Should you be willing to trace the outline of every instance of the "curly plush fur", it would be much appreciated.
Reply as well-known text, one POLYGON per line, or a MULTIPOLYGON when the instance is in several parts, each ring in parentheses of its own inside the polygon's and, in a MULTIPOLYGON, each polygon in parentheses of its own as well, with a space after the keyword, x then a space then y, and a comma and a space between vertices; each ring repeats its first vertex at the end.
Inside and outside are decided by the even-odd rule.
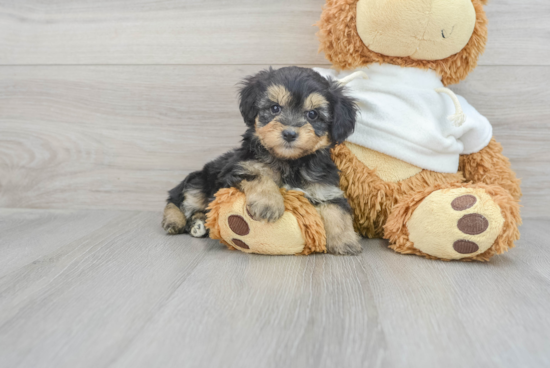
MULTIPOLYGON (((426 197, 437 190, 459 188, 480 188, 490 195, 499 207, 504 218, 504 227, 492 246, 485 252, 473 257, 462 258, 461 261, 487 261, 496 254, 501 254, 507 251, 514 246, 514 242, 520 238, 518 227, 521 223, 518 201, 513 198, 508 191, 499 186, 482 184, 474 184, 455 182, 456 183, 438 184, 429 186, 422 190, 409 193, 395 206, 390 217, 384 227, 385 232, 384 237, 390 240, 390 248, 398 252, 405 254, 415 254, 431 259, 441 259, 436 257, 426 254, 416 248, 413 243, 409 240, 409 231, 405 225, 409 220, 414 212, 426 197)), ((449 259, 442 259, 448 262, 449 259)))
POLYGON ((518 227, 521 223, 519 200, 521 196, 520 183, 510 168, 509 160, 502 153, 502 146, 492 138, 489 145, 476 154, 461 157, 461 168, 466 174, 466 178, 461 171, 455 174, 443 174, 425 170, 410 178, 397 182, 385 182, 376 175, 376 170, 372 170, 359 161, 355 155, 344 145, 339 145, 332 150, 333 159, 341 171, 341 185, 353 209, 355 230, 364 236, 371 238, 381 237, 390 240, 390 248, 402 253, 419 255, 431 259, 438 259, 415 248, 409 238, 406 224, 416 209, 428 195, 439 189, 462 188, 480 188, 485 190, 499 206, 505 221, 503 229, 493 246, 485 252, 474 257, 465 257, 462 261, 488 261, 493 255, 503 253, 514 246, 514 242, 519 239, 518 227))
POLYGON ((479 57, 484 51, 487 40, 487 18, 483 6, 486 2, 482 0, 472 0, 476 14, 476 21, 474 31, 468 44, 458 53, 442 60, 416 60, 409 57, 392 57, 377 53, 367 48, 358 34, 356 19, 356 11, 358 0, 327 0, 320 21, 316 24, 319 28, 318 36, 321 44, 320 49, 335 68, 345 70, 352 69, 374 63, 387 63, 401 66, 435 70, 438 74, 442 76, 442 80, 445 85, 455 84, 464 79, 477 65, 479 57))
POLYGON ((502 154, 503 148, 495 139, 492 139, 488 146, 479 152, 468 155, 464 155, 460 157, 460 161, 459 170, 462 171, 466 180, 472 182, 498 185, 507 190, 515 200, 519 201, 522 196, 521 187, 520 189, 521 180, 517 178, 511 168, 511 165, 507 157, 502 154))
POLYGON ((425 170, 410 178, 397 182, 386 182, 378 177, 375 170, 370 169, 358 160, 356 156, 344 145, 339 145, 333 149, 332 157, 341 172, 340 185, 352 207, 354 214, 354 225, 357 232, 366 237, 373 238, 384 237, 384 225, 395 207, 405 196, 422 188, 456 182, 463 182, 464 178, 461 173, 453 174, 443 174, 425 170))

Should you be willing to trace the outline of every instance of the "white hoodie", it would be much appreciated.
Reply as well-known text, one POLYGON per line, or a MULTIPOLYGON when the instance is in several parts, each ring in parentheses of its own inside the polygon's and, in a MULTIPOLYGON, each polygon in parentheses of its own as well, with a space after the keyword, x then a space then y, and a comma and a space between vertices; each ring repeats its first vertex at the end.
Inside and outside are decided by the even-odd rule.
POLYGON ((348 141, 399 159, 424 169, 444 173, 457 173, 459 164, 459 155, 477 152, 487 146, 492 137, 492 127, 488 120, 466 101, 463 97, 459 96, 455 106, 452 97, 440 90, 444 87, 439 76, 435 71, 384 64, 373 64, 366 67, 351 71, 336 72, 336 70, 315 68, 321 75, 335 79, 342 79, 358 71, 365 72, 369 79, 356 78, 347 84, 347 95, 355 99, 359 108, 355 132, 349 137, 348 141), (463 122, 456 124, 450 118, 462 108, 465 118, 463 122))

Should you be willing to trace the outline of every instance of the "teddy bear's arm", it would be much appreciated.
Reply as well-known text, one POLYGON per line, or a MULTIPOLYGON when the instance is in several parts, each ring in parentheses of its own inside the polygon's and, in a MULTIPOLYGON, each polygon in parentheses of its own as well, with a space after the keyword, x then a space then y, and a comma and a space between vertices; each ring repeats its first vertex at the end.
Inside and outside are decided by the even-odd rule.
POLYGON ((505 189, 512 195, 514 199, 519 200, 522 195, 520 185, 520 180, 516 176, 507 157, 502 154, 502 146, 493 137, 488 146, 476 153, 461 156, 459 170, 462 171, 467 181, 471 181, 475 183, 494 184, 498 185, 505 189))

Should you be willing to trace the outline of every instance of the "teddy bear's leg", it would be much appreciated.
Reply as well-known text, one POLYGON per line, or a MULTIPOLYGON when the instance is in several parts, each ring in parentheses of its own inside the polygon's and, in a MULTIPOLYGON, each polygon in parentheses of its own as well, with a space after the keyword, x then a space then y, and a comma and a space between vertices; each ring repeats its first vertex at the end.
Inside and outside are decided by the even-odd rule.
POLYGON ((493 137, 489 144, 479 152, 467 155, 460 156, 460 165, 459 170, 464 173, 465 180, 476 183, 482 183, 490 185, 497 185, 507 190, 515 199, 519 200, 522 195, 520 185, 521 181, 516 176, 507 157, 502 154, 503 148, 493 137))
POLYGON ((248 253, 279 255, 322 253, 326 252, 326 241, 325 232, 321 217, 316 210, 304 196, 302 192, 296 191, 289 191, 282 189, 278 191, 284 200, 285 211, 282 217, 275 222, 260 221, 249 211, 245 194, 235 188, 225 188, 216 193, 215 199, 209 206, 207 225, 212 239, 217 239, 232 249, 237 249, 243 252, 248 253))
POLYGON ((359 242, 359 237, 354 230, 352 218, 350 212, 345 210, 340 206, 336 204, 322 204, 315 207, 322 218, 326 234, 326 247, 328 253, 340 255, 355 255, 360 253, 362 249, 361 245, 359 242))
POLYGON ((495 185, 451 183, 431 187, 403 198, 394 208, 385 226, 385 238, 390 239, 390 247, 400 253, 421 255, 431 258, 450 260, 471 260, 486 261, 496 254, 500 254, 514 246, 514 241, 520 238, 518 228, 521 222, 518 201, 504 188, 495 185))

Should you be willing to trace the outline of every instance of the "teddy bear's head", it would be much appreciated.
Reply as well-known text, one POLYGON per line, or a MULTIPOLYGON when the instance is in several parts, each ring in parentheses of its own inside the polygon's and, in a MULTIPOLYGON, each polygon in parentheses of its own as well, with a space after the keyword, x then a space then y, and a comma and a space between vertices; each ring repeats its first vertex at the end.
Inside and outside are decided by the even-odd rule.
POLYGON ((386 63, 408 67, 416 67, 435 70, 441 77, 445 85, 457 83, 465 78, 476 66, 479 57, 484 50, 487 39, 487 20, 483 7, 488 0, 328 0, 318 23, 321 49, 337 69, 352 69, 374 63, 386 63))

